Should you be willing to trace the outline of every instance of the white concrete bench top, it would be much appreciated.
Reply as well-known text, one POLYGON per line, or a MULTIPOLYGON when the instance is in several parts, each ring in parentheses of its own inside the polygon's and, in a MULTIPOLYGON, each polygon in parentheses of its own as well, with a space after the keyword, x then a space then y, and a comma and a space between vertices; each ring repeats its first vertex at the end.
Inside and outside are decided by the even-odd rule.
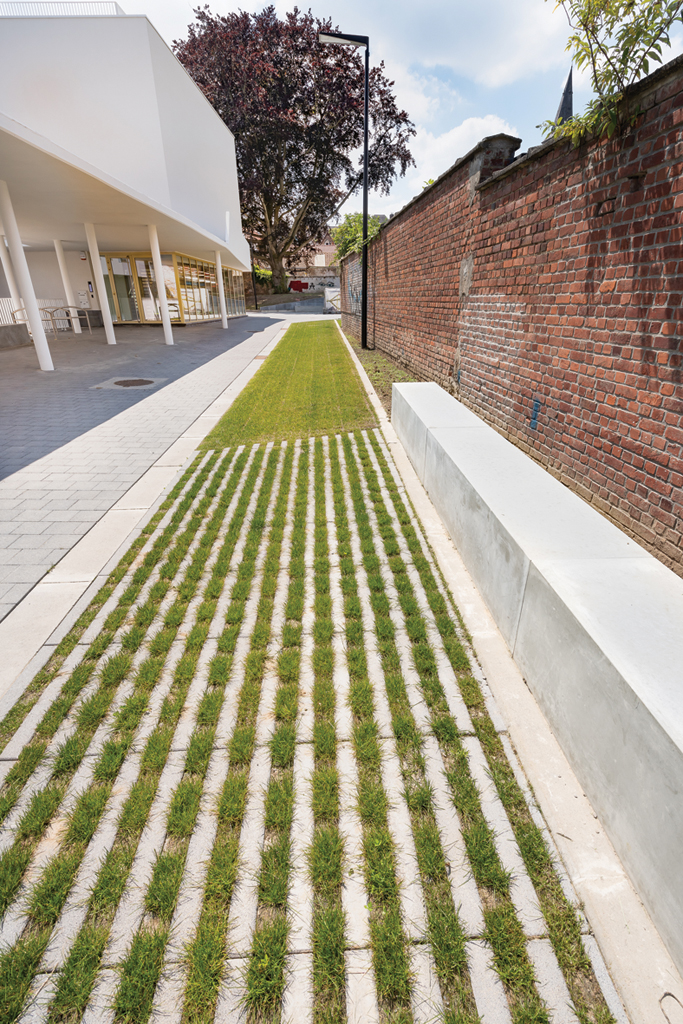
MULTIPOLYGON (((672 738, 683 748, 683 580, 579 497, 435 383, 394 384, 395 391, 409 399, 413 411, 424 427, 424 453, 428 430, 528 560, 538 568, 610 660, 626 678, 672 738)), ((492 571, 502 584, 504 569, 500 565, 492 571)), ((508 642, 514 650, 514 638, 508 630, 508 642)), ((424 481, 424 468, 414 463, 424 481)))

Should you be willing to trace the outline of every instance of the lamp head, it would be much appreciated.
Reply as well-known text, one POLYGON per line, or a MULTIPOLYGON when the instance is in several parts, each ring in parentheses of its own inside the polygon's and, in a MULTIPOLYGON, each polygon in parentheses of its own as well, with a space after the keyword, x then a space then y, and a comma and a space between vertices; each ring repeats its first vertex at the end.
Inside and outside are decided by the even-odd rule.
POLYGON ((345 33, 323 32, 319 32, 318 37, 320 43, 344 45, 369 48, 369 37, 345 33))

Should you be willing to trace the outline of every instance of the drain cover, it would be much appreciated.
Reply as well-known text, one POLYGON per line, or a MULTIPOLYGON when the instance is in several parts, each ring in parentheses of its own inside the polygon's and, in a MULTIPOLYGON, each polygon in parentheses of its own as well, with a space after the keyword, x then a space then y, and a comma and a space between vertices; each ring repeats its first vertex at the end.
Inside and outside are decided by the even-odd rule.
POLYGON ((96 385, 92 385, 91 388, 97 390, 118 390, 122 388, 145 390, 149 391, 166 382, 168 378, 127 378, 113 377, 96 385))

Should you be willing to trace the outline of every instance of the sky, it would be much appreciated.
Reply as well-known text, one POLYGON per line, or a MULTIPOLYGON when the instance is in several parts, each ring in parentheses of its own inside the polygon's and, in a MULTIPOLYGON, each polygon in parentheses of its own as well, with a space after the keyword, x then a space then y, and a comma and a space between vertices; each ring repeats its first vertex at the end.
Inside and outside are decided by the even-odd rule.
MULTIPOLYGON (((519 153, 543 141, 537 125, 556 114, 570 65, 570 55, 566 50, 569 28, 564 11, 551 0, 376 0, 303 0, 298 6, 321 18, 330 17, 341 31, 370 36, 371 64, 384 61, 386 75, 393 81, 397 101, 414 123, 417 133, 410 146, 416 164, 394 183, 390 196, 370 195, 370 213, 388 215, 397 211, 422 190, 424 182, 438 177, 485 136, 504 132, 522 139, 519 153)), ((126 14, 146 14, 166 41, 185 38, 198 0, 119 0, 126 14)), ((267 4, 228 0, 208 0, 212 13, 223 14, 242 9, 256 13, 267 4)), ((581 111, 591 95, 588 79, 574 72, 574 111, 581 111)), ((664 58, 669 59, 683 50, 683 32, 677 31, 672 39, 672 52, 664 58)), ((294 2, 272 0, 279 16, 292 9, 294 2)), ((360 196, 351 198, 342 212, 361 210, 360 196)))

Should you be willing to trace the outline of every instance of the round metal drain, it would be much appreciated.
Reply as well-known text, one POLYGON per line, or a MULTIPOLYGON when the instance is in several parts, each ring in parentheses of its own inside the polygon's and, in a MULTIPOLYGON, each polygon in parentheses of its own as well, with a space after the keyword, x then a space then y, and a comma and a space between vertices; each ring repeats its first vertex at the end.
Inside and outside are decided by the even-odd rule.
POLYGON ((123 380, 117 380, 114 382, 117 386, 124 387, 137 387, 150 385, 154 381, 147 379, 125 379, 123 380))

